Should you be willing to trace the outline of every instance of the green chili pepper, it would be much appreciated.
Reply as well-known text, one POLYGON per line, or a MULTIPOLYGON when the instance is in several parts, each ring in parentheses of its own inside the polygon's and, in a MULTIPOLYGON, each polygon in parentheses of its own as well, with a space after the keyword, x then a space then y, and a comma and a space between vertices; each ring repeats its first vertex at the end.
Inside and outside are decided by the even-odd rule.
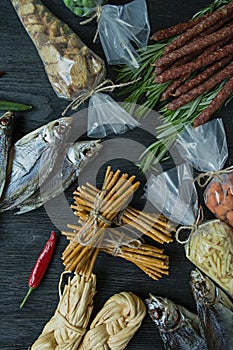
POLYGON ((24 111, 29 110, 33 107, 32 106, 19 103, 18 103, 7 101, 0 100, 0 110, 20 111, 24 111))

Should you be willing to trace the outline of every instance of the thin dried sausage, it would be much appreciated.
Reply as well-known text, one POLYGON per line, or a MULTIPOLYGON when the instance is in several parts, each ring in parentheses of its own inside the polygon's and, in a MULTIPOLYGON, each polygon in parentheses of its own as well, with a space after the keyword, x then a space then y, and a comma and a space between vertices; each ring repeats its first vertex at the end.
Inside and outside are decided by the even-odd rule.
POLYGON ((174 100, 167 105, 167 109, 171 110, 175 110, 196 98, 206 91, 208 91, 219 83, 233 74, 233 62, 212 77, 204 82, 204 83, 187 92, 187 93, 182 95, 178 98, 174 100))
POLYGON ((206 29, 207 29, 214 25, 215 23, 224 18, 226 18, 226 22, 227 21, 229 17, 233 12, 233 2, 230 2, 229 4, 211 14, 206 18, 191 28, 181 35, 176 39, 166 46, 164 53, 165 52, 166 53, 171 52, 182 46, 192 39, 198 35, 206 29))
POLYGON ((233 77, 231 77, 224 85, 220 92, 217 95, 212 101, 206 109, 195 119, 194 123, 194 127, 196 127, 203 124, 209 120, 214 112, 218 110, 232 92, 233 90, 233 77))
POLYGON ((200 38, 174 51, 167 54, 165 54, 158 59, 156 61, 155 65, 158 66, 168 65, 173 63, 174 62, 178 59, 182 57, 198 50, 203 49, 221 40, 225 39, 225 38, 233 35, 233 23, 232 23, 228 25, 227 25, 223 28, 219 29, 217 32, 213 33, 210 34, 200 38))
POLYGON ((168 69, 161 74, 155 77, 155 82, 159 83, 163 83, 172 79, 174 79, 178 77, 187 73, 191 74, 193 72, 200 68, 208 65, 224 57, 231 55, 233 51, 233 43, 231 43, 208 55, 204 53, 198 57, 195 61, 190 62, 182 66, 172 68, 168 69))

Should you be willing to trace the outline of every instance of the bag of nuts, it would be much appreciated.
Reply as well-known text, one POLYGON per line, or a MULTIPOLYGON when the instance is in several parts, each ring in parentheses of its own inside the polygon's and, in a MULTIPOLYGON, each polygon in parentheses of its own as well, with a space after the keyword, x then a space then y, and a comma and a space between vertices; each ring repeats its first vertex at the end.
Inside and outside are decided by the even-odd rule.
POLYGON ((33 41, 44 64, 47 75, 52 86, 58 96, 72 101, 80 92, 91 88, 104 79, 105 75, 105 66, 103 60, 90 50, 71 29, 70 27, 55 16, 46 8, 40 0, 11 0, 14 7, 22 23, 33 41))
POLYGON ((225 222, 233 227, 233 167, 223 168, 228 157, 228 151, 225 131, 222 119, 216 119, 196 128, 188 127, 178 136, 176 146, 183 158, 193 166, 193 167, 202 172, 196 179, 200 187, 206 187, 204 194, 205 203, 209 210, 219 219, 225 222))

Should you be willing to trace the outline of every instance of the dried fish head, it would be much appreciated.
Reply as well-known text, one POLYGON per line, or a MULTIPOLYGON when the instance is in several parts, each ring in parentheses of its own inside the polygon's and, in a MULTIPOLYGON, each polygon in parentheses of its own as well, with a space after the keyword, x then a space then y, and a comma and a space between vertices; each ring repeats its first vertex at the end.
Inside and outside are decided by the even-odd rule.
POLYGON ((67 153, 67 157, 71 163, 76 164, 78 163, 83 165, 83 163, 85 163, 91 158, 98 153, 98 152, 102 147, 101 143, 100 145, 101 140, 97 140, 93 141, 85 141, 77 142, 71 147, 69 149, 67 153))
POLYGON ((197 316, 185 308, 180 305, 176 304, 167 298, 157 297, 150 295, 150 299, 147 299, 146 302, 148 307, 148 311, 153 321, 158 328, 159 332, 164 344, 165 349, 188 350, 207 350, 207 346, 205 340, 201 337, 199 327, 199 320, 197 316))
POLYGON ((10 155, 10 165, 7 178, 7 185, 4 194, 3 199, 0 203, 0 211, 13 209, 35 193, 50 174, 61 152, 65 152, 70 145, 68 141, 73 122, 73 117, 63 117, 47 124, 31 132, 16 142, 10 155))
POLYGON ((213 282, 208 278, 203 275, 200 271, 196 269, 191 272, 191 285, 193 293, 194 294, 196 299, 200 299, 200 298, 206 303, 213 303, 215 300, 215 287, 213 282))
POLYGON ((200 328, 203 338, 205 338, 208 345, 208 349, 221 350, 233 350, 233 304, 229 297, 212 281, 197 269, 191 272, 191 282, 192 290, 196 303, 198 314, 200 321, 200 328))
POLYGON ((13 123, 13 119, 14 117, 13 112, 9 111, 5 113, 0 117, 0 130, 1 134, 5 134, 8 138, 9 136, 10 138, 12 129, 13 123))
POLYGON ((43 127, 40 133, 41 138, 47 143, 53 145, 51 144, 55 144, 63 142, 69 134, 73 123, 73 118, 71 117, 66 117, 55 120, 49 123, 43 127))
POLYGON ((151 317, 156 325, 160 328, 165 330, 174 329, 179 322, 181 318, 181 316, 178 308, 177 305, 172 302, 166 298, 156 297, 151 294, 150 295, 150 299, 146 299, 146 302, 148 306, 148 310, 151 317))

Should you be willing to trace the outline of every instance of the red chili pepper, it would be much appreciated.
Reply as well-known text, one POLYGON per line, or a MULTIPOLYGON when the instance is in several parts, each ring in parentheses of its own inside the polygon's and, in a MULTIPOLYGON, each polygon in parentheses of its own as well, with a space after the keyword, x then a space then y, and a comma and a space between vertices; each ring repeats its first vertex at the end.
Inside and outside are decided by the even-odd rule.
POLYGON ((27 294, 22 302, 20 306, 20 308, 22 308, 27 300, 32 291, 38 287, 47 269, 49 264, 52 257, 56 242, 56 232, 52 231, 49 239, 45 245, 38 258, 35 264, 29 277, 28 282, 29 289, 27 294))

